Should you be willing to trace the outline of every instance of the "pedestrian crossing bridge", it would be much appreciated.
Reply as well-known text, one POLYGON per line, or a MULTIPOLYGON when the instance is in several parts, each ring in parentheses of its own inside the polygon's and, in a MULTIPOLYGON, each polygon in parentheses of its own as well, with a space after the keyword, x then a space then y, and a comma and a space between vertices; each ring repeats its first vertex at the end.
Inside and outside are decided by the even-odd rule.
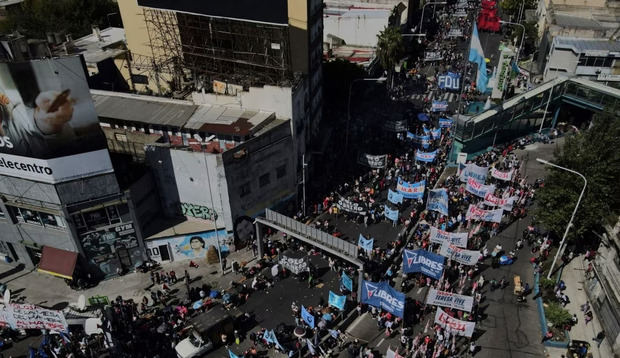
POLYGON ((535 132, 542 127, 547 128, 555 126, 562 107, 568 104, 597 113, 607 113, 620 118, 620 90, 600 83, 581 78, 558 77, 536 88, 507 100, 503 103, 472 117, 466 117, 462 115, 456 120, 455 141, 452 152, 455 157, 458 152, 474 153, 483 150, 496 143, 502 143, 535 132))

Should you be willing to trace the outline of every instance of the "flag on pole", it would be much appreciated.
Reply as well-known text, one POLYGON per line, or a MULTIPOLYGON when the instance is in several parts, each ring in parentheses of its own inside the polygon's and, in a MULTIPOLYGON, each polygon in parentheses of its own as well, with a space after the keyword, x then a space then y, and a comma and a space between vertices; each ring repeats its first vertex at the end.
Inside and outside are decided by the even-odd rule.
POLYGON ((472 36, 469 55, 469 61, 478 64, 478 72, 476 84, 477 90, 484 94, 487 90, 488 77, 487 74, 485 57, 478 33, 477 25, 474 23, 472 36))

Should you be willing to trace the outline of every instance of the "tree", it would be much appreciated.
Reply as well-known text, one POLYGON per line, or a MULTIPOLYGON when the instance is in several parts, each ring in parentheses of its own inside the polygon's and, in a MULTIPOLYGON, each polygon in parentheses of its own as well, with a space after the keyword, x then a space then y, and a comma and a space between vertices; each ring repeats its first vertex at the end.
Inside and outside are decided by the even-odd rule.
POLYGON ((402 57, 404 53, 404 45, 402 36, 398 27, 387 27, 377 35, 378 39, 377 48, 377 55, 383 68, 388 71, 388 78, 391 77, 394 70, 394 67, 402 57))
MULTIPOLYGON (((574 241, 599 230, 606 221, 615 221, 620 211, 620 188, 618 181, 620 174, 620 121, 611 115, 595 116, 591 129, 567 138, 562 151, 556 151, 554 163, 561 166, 574 170, 585 176, 588 182, 586 191, 573 221, 573 226, 569 231, 569 240, 574 241)), ((549 174, 545 182, 545 186, 537 192, 538 207, 535 214, 540 222, 559 236, 563 234, 573 211, 584 183, 578 176, 568 172, 548 166, 549 174)))
POLYGON ((45 38, 46 32, 58 32, 63 31, 72 34, 75 39, 91 32, 91 26, 108 27, 108 14, 119 14, 119 10, 115 1, 111 0, 25 0, 19 7, 8 12, 5 20, 0 23, 0 31, 7 32, 18 31, 29 38, 45 38))
MULTIPOLYGON (((510 19, 510 21, 515 21, 520 11, 523 2, 525 2, 524 6, 524 10, 527 9, 535 9, 537 6, 537 0, 503 0, 500 2, 500 6, 503 19, 504 17, 506 20, 510 19)), ((525 15, 523 13, 522 17, 523 19, 525 15)))
MULTIPOLYGON (((521 57, 522 58, 532 53, 537 49, 536 44, 538 40, 538 27, 536 22, 527 22, 523 24, 525 28, 525 34, 521 57)), ((514 26, 511 38, 512 37, 516 44, 520 46, 521 37, 523 30, 523 28, 519 26, 514 26)))

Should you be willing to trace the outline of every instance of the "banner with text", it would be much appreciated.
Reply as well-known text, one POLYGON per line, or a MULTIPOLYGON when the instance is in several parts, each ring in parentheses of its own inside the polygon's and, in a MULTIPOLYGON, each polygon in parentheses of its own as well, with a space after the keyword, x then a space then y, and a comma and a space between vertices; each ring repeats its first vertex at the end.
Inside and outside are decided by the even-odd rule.
POLYGON ((511 180, 514 173, 514 169, 511 170, 506 172, 497 170, 496 168, 492 168, 491 172, 491 176, 497 179, 505 181, 509 181, 511 180))
POLYGON ((500 223, 503 213, 503 209, 488 210, 481 209, 470 203, 466 216, 466 220, 473 220, 500 223))
POLYGON ((397 291, 389 285, 385 280, 378 283, 362 280, 362 293, 361 302, 370 305, 381 308, 401 318, 404 316, 405 294, 397 291))
POLYGON ((481 255, 480 251, 471 250, 467 250, 445 242, 441 246, 439 254, 450 259, 458 262, 462 264, 471 266, 477 263, 481 255))
POLYGON ((438 61, 443 59, 443 57, 439 51, 426 51, 424 54, 424 61, 438 61))
POLYGON ((457 233, 446 232, 435 227, 430 227, 430 237, 429 239, 431 242, 441 244, 446 243, 454 245, 458 247, 466 248, 469 234, 465 232, 457 233))
POLYGON ((434 189, 429 191, 429 194, 427 200, 427 210, 431 210, 439 212, 443 215, 448 216, 448 204, 449 200, 447 190, 445 189, 434 189))
POLYGON ((434 279, 439 279, 443 272, 445 259, 441 256, 425 250, 409 250, 405 249, 403 252, 403 273, 415 273, 420 272, 434 279))
POLYGON ((362 153, 360 153, 358 159, 358 163, 367 166, 371 168, 383 168, 386 166, 387 162, 387 155, 373 155, 362 153))
POLYGON ((424 197, 425 185, 426 184, 425 180, 415 183, 410 183, 403 180, 399 177, 396 190, 402 194, 405 198, 412 199, 416 199, 424 197))
POLYGON ((460 86, 460 75, 456 73, 448 72, 447 75, 442 75, 438 77, 438 87, 442 89, 455 90, 459 90, 460 86))
POLYGON ((365 215, 366 213, 366 208, 360 204, 356 203, 341 196, 340 197, 336 205, 341 210, 361 215, 365 215))
POLYGON ((388 205, 384 205, 384 214, 386 218, 393 221, 397 221, 399 217, 399 210, 394 210, 390 209, 388 205))
POLYGON ((475 327, 475 322, 464 321, 452 317, 445 312, 441 308, 437 308, 437 311, 435 317, 435 322, 453 334, 469 337, 473 335, 475 327))
POLYGON ((469 192, 479 197, 484 198, 487 194, 488 193, 493 193, 495 190, 495 185, 492 184, 488 185, 484 185, 477 182, 474 178, 470 177, 467 182, 466 188, 465 189, 469 192))
POLYGON ((68 325, 62 311, 47 309, 31 304, 16 304, 12 303, 2 307, 0 310, 1 324, 7 325, 16 330, 25 329, 46 329, 61 332, 68 332, 68 325))
POLYGON ((438 150, 436 150, 432 152, 424 152, 416 149, 416 153, 415 157, 416 161, 430 162, 434 162, 436 157, 437 151, 438 150))
POLYGON ((432 305, 446 307, 463 311, 471 312, 473 305, 474 300, 472 296, 461 295, 444 291, 440 291, 433 288, 431 288, 428 293, 426 303, 432 305))
POLYGON ((484 198, 484 204, 487 205, 491 206, 500 207, 505 211, 511 211, 512 209, 513 204, 517 197, 515 196, 507 198, 499 198, 495 196, 491 193, 487 193, 487 194, 484 198))
POLYGON ((434 112, 443 112, 448 110, 448 102, 446 101, 439 101, 433 100, 431 106, 431 111, 434 112))
POLYGON ((471 163, 469 164, 465 164, 465 168, 461 172, 460 178, 461 182, 467 182, 470 177, 480 184, 484 184, 486 180, 488 172, 488 167, 480 167, 475 164, 471 163))
POLYGON ((453 120, 449 118, 440 118, 439 121, 439 127, 442 128, 451 128, 453 123, 453 120))

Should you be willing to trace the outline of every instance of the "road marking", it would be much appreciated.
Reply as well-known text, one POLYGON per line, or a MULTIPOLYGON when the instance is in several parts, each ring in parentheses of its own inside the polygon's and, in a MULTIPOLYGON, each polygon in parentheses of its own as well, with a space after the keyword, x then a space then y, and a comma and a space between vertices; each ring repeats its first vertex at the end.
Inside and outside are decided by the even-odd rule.
POLYGON ((382 344, 383 342, 384 344, 385 338, 382 338, 377 345, 377 347, 380 347, 382 344))
POLYGON ((417 290, 417 294, 420 294, 423 289, 422 287, 417 290))

